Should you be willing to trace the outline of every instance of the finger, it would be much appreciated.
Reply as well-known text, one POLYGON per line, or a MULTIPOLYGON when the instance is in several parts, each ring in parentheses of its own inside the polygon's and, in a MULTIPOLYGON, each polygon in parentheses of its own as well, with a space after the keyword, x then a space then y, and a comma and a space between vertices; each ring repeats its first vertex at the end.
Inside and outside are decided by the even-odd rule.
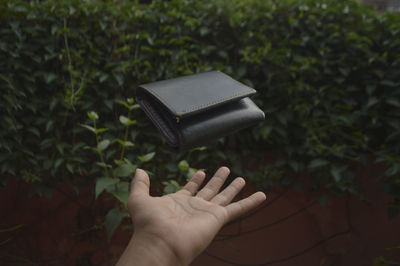
POLYGON ((138 168, 132 181, 131 182, 131 189, 130 194, 134 196, 138 195, 143 196, 149 196, 149 192, 150 182, 148 174, 143 170, 138 168))
POLYGON ((247 212, 253 209, 262 203, 266 199, 266 195, 262 192, 256 192, 250 196, 237 202, 232 203, 225 207, 228 213, 228 220, 230 221, 237 218, 247 212))
POLYGON ((228 176, 230 172, 230 170, 226 167, 220 167, 208 183, 198 192, 196 196, 202 198, 206 200, 210 200, 211 199, 216 195, 228 176))
POLYGON ((233 199, 241 190, 245 185, 245 180, 242 178, 236 178, 233 182, 220 193, 214 197, 211 201, 212 202, 219 205, 224 206, 228 205, 233 199))
POLYGON ((192 177, 189 181, 179 192, 180 193, 184 193, 190 195, 195 195, 195 194, 203 182, 205 178, 205 173, 202 171, 197 171, 192 177))

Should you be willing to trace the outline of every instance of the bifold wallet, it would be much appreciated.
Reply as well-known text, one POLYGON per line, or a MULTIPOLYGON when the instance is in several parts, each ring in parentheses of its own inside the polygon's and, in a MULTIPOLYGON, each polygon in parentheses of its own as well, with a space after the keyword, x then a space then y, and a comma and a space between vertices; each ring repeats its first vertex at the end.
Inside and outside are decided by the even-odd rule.
POLYGON ((136 100, 153 123, 165 138, 167 143, 177 150, 185 151, 198 146, 206 145, 219 138, 255 124, 263 120, 265 115, 249 97, 257 92, 253 89, 239 82, 219 71, 213 71, 139 85, 136 91, 136 100))

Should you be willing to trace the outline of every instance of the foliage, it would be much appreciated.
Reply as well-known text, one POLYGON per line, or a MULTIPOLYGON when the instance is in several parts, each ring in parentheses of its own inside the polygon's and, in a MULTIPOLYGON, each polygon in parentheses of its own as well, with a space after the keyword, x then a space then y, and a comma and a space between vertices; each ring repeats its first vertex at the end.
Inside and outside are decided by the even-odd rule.
MULTIPOLYGON (((107 191, 121 201, 125 201, 130 176, 138 165, 148 170, 153 178, 165 183, 166 193, 175 191, 196 168, 211 170, 222 164, 230 165, 235 174, 248 177, 266 190, 275 185, 295 187, 299 190, 326 188, 333 194, 359 193, 356 169, 362 165, 380 163, 387 166, 387 171, 376 177, 384 181, 384 190, 395 197, 388 211, 393 217, 398 213, 400 197, 400 41, 400 17, 394 14, 379 14, 352 1, 254 1, 231 0, 203 1, 185 0, 155 1, 147 6, 128 1, 0 1, 0 88, 1 92, 0 157, 1 182, 5 184, 8 177, 20 178, 32 183, 32 193, 48 195, 56 183, 80 177, 77 188, 95 184, 95 196, 107 191), (137 84, 205 71, 218 69, 257 89, 259 93, 255 100, 268 116, 265 123, 220 140, 214 145, 193 150, 186 154, 176 154, 170 151, 143 113, 132 101, 137 84)), ((114 224, 123 216, 123 208, 113 210, 107 223, 114 224)), ((325 203, 329 197, 322 195, 320 202, 325 203)), ((109 225, 109 234, 115 225, 109 225)))
MULTIPOLYGON (((373 262, 373 266, 389 266, 396 265, 400 264, 398 262, 390 261, 385 258, 381 256, 382 257, 379 257, 375 258, 373 262)), ((400 247, 393 247, 391 248, 386 248, 386 250, 391 251, 395 251, 400 249, 400 247)))

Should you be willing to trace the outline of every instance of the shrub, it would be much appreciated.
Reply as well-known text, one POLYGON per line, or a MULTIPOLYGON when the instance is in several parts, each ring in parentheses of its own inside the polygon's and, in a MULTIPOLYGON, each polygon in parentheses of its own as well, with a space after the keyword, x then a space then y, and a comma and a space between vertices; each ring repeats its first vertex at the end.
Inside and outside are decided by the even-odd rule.
MULTIPOLYGON (((0 86, 1 90, 0 167, 3 185, 10 176, 32 182, 32 194, 48 194, 56 183, 80 178, 80 186, 93 184, 94 180, 103 180, 105 165, 96 164, 97 155, 84 147, 97 147, 101 141, 109 142, 103 152, 104 163, 111 162, 117 169, 122 140, 131 143, 123 155, 131 165, 128 174, 121 176, 120 182, 128 182, 133 169, 139 165, 150 171, 152 177, 166 182, 169 192, 197 168, 212 169, 221 164, 229 164, 235 173, 249 177, 266 190, 275 185, 294 186, 300 190, 327 187, 332 194, 359 193, 355 170, 361 164, 383 163, 388 169, 377 178, 383 178, 386 191, 394 196, 394 202, 389 209, 391 215, 397 214, 400 198, 400 89, 400 17, 394 14, 379 14, 352 1, 243 1, 239 0, 197 1, 189 0, 155 1, 148 5, 125 1, 1 1, 0 86), (257 89, 259 93, 255 100, 268 116, 263 124, 219 140, 216 145, 193 150, 186 154, 173 154, 140 110, 134 107, 130 114, 135 122, 127 136, 120 116, 125 115, 126 99, 133 97, 138 84, 204 71, 218 69, 257 89), (98 123, 108 130, 100 135, 98 141, 82 125, 91 125, 86 113, 94 111, 99 115, 98 123), (274 160, 265 160, 269 153, 274 155, 274 160), (307 175, 307 180, 300 179, 298 174, 307 175), (149 154, 149 160, 142 159, 149 154)), ((323 195, 319 202, 326 202, 327 196, 323 195)))

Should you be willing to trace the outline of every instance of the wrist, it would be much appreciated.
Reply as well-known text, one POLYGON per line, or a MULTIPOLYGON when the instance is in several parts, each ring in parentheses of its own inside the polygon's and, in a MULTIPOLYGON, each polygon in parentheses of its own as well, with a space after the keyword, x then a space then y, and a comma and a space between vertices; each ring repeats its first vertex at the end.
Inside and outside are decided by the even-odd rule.
POLYGON ((128 245, 117 264, 117 266, 139 266, 146 265, 163 266, 167 265, 180 266, 184 266, 186 265, 170 246, 162 239, 155 235, 147 233, 134 233, 128 245))

